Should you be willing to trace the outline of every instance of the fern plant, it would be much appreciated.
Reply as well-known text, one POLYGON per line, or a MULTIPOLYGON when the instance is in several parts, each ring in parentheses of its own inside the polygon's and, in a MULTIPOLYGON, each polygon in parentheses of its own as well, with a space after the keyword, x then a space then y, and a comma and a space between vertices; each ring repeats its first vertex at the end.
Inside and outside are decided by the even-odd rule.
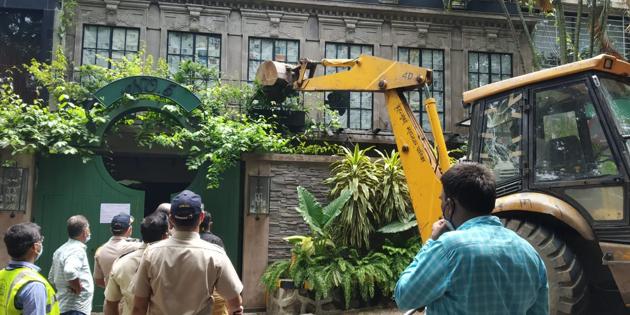
POLYGON ((340 195, 343 191, 348 190, 352 191, 352 196, 346 204, 342 212, 334 221, 334 226, 341 227, 332 231, 333 238, 342 245, 362 249, 368 249, 370 242, 369 238, 374 229, 373 223, 370 218, 375 215, 374 198, 378 184, 378 178, 376 174, 374 165, 366 153, 372 148, 360 149, 358 145, 352 151, 343 147, 343 158, 333 163, 331 172, 332 176, 323 182, 331 187, 330 195, 334 198, 340 195))
POLYGON ((345 308, 349 308, 353 299, 357 298, 366 302, 375 298, 379 292, 383 297, 391 297, 400 274, 417 253, 420 247, 419 237, 414 237, 407 242, 405 247, 396 247, 392 245, 384 245, 381 251, 372 251, 366 255, 361 256, 356 249, 341 246, 328 248, 328 250, 316 251, 307 250, 303 243, 295 242, 292 252, 293 259, 273 263, 266 270, 261 279, 261 283, 270 291, 276 291, 280 277, 288 277, 292 279, 296 287, 304 288, 313 293, 316 299, 326 298, 339 291, 339 296, 334 296, 341 300, 345 308))
POLYGON ((295 209, 309 226, 312 234, 291 236, 284 239, 293 245, 292 259, 273 263, 266 270, 261 279, 262 284, 270 291, 277 290, 279 278, 286 277, 292 279, 296 287, 306 289, 317 299, 332 297, 347 309, 353 300, 372 301, 376 296, 390 297, 400 274, 418 251, 420 243, 417 237, 407 243, 405 247, 397 247, 388 243, 380 248, 369 250, 369 239, 376 222, 386 222, 395 219, 398 225, 389 228, 396 230, 412 227, 408 221, 415 221, 413 215, 407 212, 410 207, 408 193, 397 153, 386 154, 380 153, 381 157, 377 162, 372 162, 366 154, 371 148, 361 150, 357 146, 352 151, 344 148, 344 158, 333 165, 332 177, 325 182, 331 186, 331 196, 337 197, 326 206, 320 205, 312 194, 302 187, 297 188, 299 203, 295 209))
POLYGON ((279 282, 280 278, 285 277, 291 263, 289 260, 280 260, 282 261, 277 261, 268 266, 265 271, 261 277, 260 281, 269 291, 273 291, 279 286, 279 282))

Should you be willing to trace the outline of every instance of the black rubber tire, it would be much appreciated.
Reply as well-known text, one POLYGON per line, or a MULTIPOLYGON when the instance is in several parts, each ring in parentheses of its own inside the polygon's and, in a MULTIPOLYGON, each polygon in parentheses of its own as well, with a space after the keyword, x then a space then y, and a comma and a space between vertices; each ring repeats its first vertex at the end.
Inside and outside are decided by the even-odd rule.
POLYGON ((566 242, 549 229, 537 223, 515 218, 501 218, 504 226, 514 231, 520 236, 529 242, 541 256, 545 264, 547 272, 549 287, 549 302, 551 315, 570 314, 587 314, 589 295, 587 281, 583 268, 577 257, 566 242))

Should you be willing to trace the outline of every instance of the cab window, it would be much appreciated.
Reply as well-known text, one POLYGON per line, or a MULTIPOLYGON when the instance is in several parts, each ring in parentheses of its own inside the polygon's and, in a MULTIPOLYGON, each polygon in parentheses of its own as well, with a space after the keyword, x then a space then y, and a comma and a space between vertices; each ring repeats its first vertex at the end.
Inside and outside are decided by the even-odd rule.
POLYGON ((607 141, 600 121, 594 107, 585 82, 578 82, 535 92, 535 163, 534 167, 535 181, 541 182, 548 181, 569 181, 600 177, 618 174, 618 169, 607 141))
POLYGON ((522 93, 512 93, 486 103, 484 110, 484 116, 481 136, 482 138, 481 145, 480 158, 481 162, 493 171, 498 183, 502 182, 520 175, 522 152, 521 146, 522 138, 521 128, 522 114, 522 93))

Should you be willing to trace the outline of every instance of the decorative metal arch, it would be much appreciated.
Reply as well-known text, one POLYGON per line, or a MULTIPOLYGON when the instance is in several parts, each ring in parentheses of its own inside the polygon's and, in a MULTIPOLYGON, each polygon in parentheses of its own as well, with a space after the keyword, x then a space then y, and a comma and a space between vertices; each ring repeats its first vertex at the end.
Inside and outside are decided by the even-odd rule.
POLYGON ((154 95, 166 98, 174 102, 188 113, 200 106, 201 102, 197 96, 189 90, 181 85, 173 81, 157 77, 149 76, 131 76, 111 82, 94 93, 95 99, 105 107, 110 109, 108 121, 96 130, 96 133, 100 139, 114 122, 128 114, 146 110, 151 110, 167 114, 176 121, 186 128, 191 128, 186 118, 175 114, 162 108, 165 104, 152 100, 137 100, 128 105, 112 108, 112 105, 124 97, 125 93, 133 96, 144 95, 154 95))
POLYGON ((131 76, 114 81, 103 87, 94 93, 95 97, 107 108, 122 98, 125 94, 136 95, 157 95, 171 100, 176 103, 188 112, 190 112, 201 104, 200 99, 189 90, 177 83, 173 81, 161 78, 150 76, 131 76))

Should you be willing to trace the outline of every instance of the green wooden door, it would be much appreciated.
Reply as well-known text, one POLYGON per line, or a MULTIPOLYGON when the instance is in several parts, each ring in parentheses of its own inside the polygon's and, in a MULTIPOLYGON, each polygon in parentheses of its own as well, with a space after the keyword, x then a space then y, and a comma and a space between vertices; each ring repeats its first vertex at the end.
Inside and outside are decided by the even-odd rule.
MULTIPOLYGON (((132 215, 137 219, 134 225, 134 237, 139 237, 139 223, 143 217, 144 201, 144 192, 128 188, 115 182, 104 167, 100 156, 95 156, 88 163, 83 163, 80 158, 74 157, 54 156, 39 158, 37 162, 38 167, 36 181, 33 215, 33 221, 39 224, 45 237, 45 251, 37 264, 43 268, 42 272, 47 276, 52 260, 52 253, 68 239, 65 223, 68 217, 77 214, 82 214, 89 220, 92 236, 87 245, 88 256, 92 270, 94 253, 99 246, 108 240, 111 235, 108 224, 99 223, 101 203, 130 203, 132 215)), ((101 311, 104 298, 103 290, 99 288, 95 290, 93 306, 95 311, 101 311)))
POLYGON ((237 166, 230 169, 223 173, 221 177, 220 186, 215 189, 208 190, 205 178, 205 172, 200 171, 188 189, 200 195, 204 204, 205 210, 210 212, 213 217, 213 225, 212 232, 222 238, 224 242, 226 251, 237 271, 241 272, 242 246, 242 242, 241 238, 242 232, 242 190, 241 167, 237 166))

